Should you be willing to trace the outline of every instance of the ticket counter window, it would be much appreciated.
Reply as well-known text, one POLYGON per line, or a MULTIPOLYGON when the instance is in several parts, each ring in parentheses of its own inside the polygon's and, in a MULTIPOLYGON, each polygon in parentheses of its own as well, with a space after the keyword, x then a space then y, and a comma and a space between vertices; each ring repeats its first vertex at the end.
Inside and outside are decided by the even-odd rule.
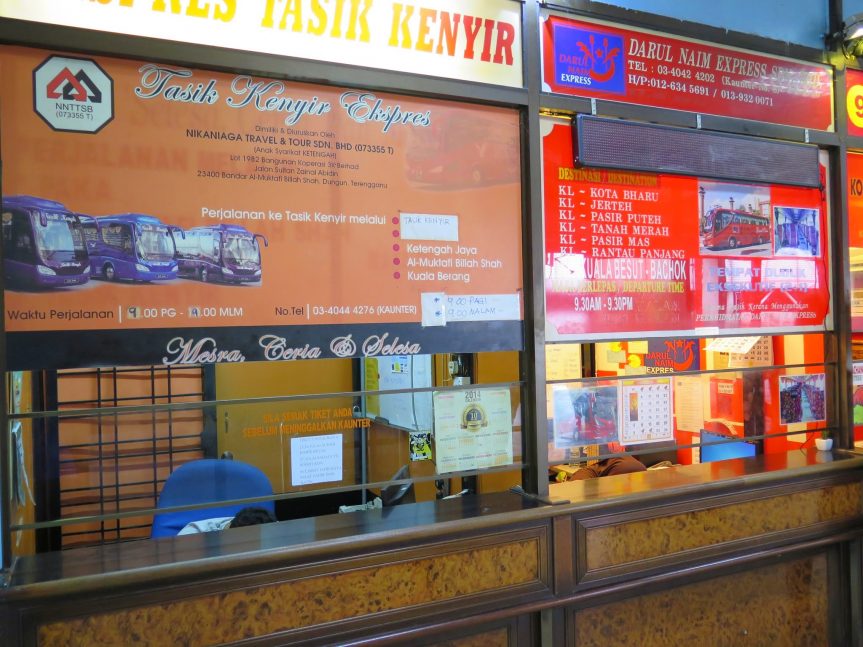
POLYGON ((825 362, 824 335, 811 334, 733 338, 608 342, 577 346, 582 362, 583 379, 549 379, 547 404, 550 476, 562 480, 610 474, 600 468, 625 460, 635 471, 661 469, 813 448, 816 438, 834 433, 835 364, 825 362))
POLYGON ((248 508, 262 508, 281 521, 500 491, 522 484, 523 459, 520 410, 519 353, 484 353, 469 355, 439 355, 206 366, 121 368, 8 374, 13 453, 12 525, 16 555, 176 534, 188 524, 229 518, 248 508))

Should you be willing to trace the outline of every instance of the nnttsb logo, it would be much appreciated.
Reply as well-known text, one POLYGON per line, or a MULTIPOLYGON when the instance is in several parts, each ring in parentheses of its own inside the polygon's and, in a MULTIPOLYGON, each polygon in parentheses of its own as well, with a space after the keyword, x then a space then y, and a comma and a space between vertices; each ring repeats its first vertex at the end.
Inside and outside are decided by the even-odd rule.
POLYGON ((65 132, 96 133, 113 119, 113 80, 94 60, 55 56, 50 56, 33 71, 33 92, 34 110, 52 129, 65 132))
POLYGON ((624 95, 626 89, 623 56, 623 38, 617 35, 592 31, 561 25, 555 25, 554 36, 555 79, 558 84, 577 88, 595 90, 624 95))
POLYGON ((46 88, 46 97, 50 99, 61 99, 83 102, 102 103, 102 93, 98 87, 82 69, 74 76, 67 66, 62 71, 49 82, 46 88))

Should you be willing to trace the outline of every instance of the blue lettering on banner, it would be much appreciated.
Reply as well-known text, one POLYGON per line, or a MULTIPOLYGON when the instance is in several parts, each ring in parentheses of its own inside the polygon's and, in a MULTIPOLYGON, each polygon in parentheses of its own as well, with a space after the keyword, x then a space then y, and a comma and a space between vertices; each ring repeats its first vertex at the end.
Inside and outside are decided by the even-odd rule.
POLYGON ((554 34, 555 80, 561 85, 625 95, 626 87, 623 36, 575 28, 564 25, 554 25, 554 34))

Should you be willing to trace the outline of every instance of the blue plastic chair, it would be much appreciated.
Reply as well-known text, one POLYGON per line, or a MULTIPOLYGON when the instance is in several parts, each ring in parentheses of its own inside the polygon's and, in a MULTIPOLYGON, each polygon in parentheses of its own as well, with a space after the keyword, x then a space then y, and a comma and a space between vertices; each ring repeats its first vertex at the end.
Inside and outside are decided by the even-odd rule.
MULTIPOLYGON (((187 463, 178 468, 166 480, 158 501, 157 508, 207 503, 272 495, 273 491, 268 478, 260 469, 252 465, 232 460, 204 459, 187 463)), ((250 504, 215 505, 210 507, 190 510, 154 514, 151 537, 175 536, 187 523, 212 518, 233 516, 242 509, 250 506, 261 507, 275 514, 274 501, 263 501, 250 504)))

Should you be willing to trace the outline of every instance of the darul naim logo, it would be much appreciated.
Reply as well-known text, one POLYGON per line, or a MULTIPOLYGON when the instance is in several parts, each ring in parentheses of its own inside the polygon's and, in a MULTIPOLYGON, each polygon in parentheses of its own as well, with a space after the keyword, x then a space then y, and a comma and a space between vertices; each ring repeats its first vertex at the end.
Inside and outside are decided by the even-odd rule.
POLYGON ((560 85, 580 89, 587 89, 623 95, 626 91, 624 48, 623 37, 613 33, 577 28, 565 25, 554 25, 555 59, 555 81, 560 85))
POLYGON ((94 60, 68 57, 51 56, 35 69, 33 74, 34 110, 53 130, 69 132, 96 133, 113 119, 113 80, 94 60))

